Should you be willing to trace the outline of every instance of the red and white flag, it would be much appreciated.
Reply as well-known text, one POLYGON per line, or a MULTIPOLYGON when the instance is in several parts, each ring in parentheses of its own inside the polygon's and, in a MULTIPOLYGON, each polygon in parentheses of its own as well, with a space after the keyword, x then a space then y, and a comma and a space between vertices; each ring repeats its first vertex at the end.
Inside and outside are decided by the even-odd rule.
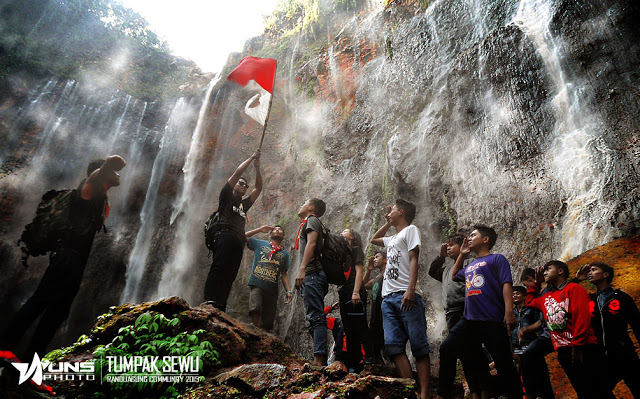
POLYGON ((245 112, 253 119, 264 126, 269 112, 269 105, 272 95, 277 61, 274 59, 250 57, 245 57, 235 69, 229 74, 228 79, 239 84, 247 89, 259 92, 249 100, 245 107, 245 112))

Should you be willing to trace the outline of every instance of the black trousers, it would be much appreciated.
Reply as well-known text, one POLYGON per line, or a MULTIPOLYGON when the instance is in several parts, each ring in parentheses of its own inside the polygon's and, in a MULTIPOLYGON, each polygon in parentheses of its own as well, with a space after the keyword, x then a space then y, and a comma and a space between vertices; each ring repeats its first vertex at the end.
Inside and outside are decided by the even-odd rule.
POLYGON ((582 362, 575 361, 572 356, 572 347, 563 347, 558 349, 558 360, 570 381, 579 399, 591 399, 614 398, 610 388, 607 384, 603 382, 606 371, 601 369, 605 363, 604 350, 596 344, 582 346, 582 362))
MULTIPOLYGON (((488 386, 486 381, 490 378, 490 373, 489 366, 480 343, 467 348, 460 358, 465 376, 471 393, 479 393, 483 390, 488 390, 488 386)), ((447 327, 449 331, 462 319, 463 313, 463 309, 450 312, 446 314, 447 327)), ((449 365, 454 369, 448 372, 455 374, 456 370, 456 362, 449 365)))
MULTIPOLYGON (((469 358, 469 350, 474 351, 483 343, 494 360, 502 386, 504 387, 509 398, 522 398, 522 386, 512 358, 510 343, 510 336, 502 322, 472 321, 462 318, 450 331, 447 337, 440 346, 440 385, 438 389, 438 394, 445 397, 449 397, 455 376, 455 363, 458 358, 465 360, 469 358)), ((481 375, 485 372, 477 366, 481 364, 473 359, 469 364, 467 360, 467 366, 473 376, 479 376, 483 387, 486 376, 481 375)))
POLYGON ((551 385, 548 367, 545 358, 545 356, 555 351, 550 337, 544 336, 538 336, 535 340, 528 345, 520 357, 520 367, 527 398, 554 398, 554 391, 551 385))
POLYGON ((640 399, 640 360, 632 343, 626 347, 620 346, 608 349, 606 357, 606 367, 610 374, 610 383, 609 387, 612 391, 618 383, 623 379, 635 399, 640 399))
POLYGON ((42 358, 46 353, 47 346, 61 325, 68 317, 72 303, 76 296, 80 286, 87 258, 72 250, 61 249, 51 255, 49 266, 35 292, 17 312, 10 321, 4 334, 2 340, 10 349, 15 350, 28 329, 41 314, 43 314, 26 349, 21 360, 30 362, 35 352, 42 358))
POLYGON ((245 241, 239 237, 239 235, 228 230, 217 231, 214 240, 213 261, 205 283, 204 294, 204 300, 213 302, 214 307, 226 312, 227 301, 232 285, 237 275, 242 259, 245 241))
POLYGON ((363 358, 362 347, 369 351, 371 347, 369 341, 366 312, 367 302, 367 293, 363 286, 359 292, 362 303, 356 306, 352 302, 352 297, 354 285, 348 282, 342 286, 339 292, 339 304, 341 317, 345 332, 347 345, 347 353, 346 366, 351 369, 358 368, 360 363, 363 358))

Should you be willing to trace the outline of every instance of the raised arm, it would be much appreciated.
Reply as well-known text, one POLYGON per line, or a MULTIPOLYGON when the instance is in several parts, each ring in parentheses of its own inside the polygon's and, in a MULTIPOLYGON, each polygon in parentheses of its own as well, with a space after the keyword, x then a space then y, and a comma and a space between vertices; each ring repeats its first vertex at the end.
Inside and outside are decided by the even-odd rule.
MULTIPOLYGON (((236 184, 242 175, 247 169, 251 163, 253 161, 257 158, 259 158, 261 153, 259 148, 246 160, 239 165, 236 170, 233 174, 228 180, 228 184, 233 188, 236 184)), ((256 190, 257 188, 257 181, 256 183, 256 190)))
POLYGON ((383 238, 391 226, 389 213, 391 212, 391 206, 386 206, 386 212, 384 216, 386 223, 381 227, 376 232, 371 239, 370 242, 375 245, 380 246, 384 246, 383 238))
POLYGON ((256 180, 255 187, 252 191, 250 195, 250 199, 251 203, 255 202, 262 190, 262 186, 263 184, 260 166, 260 154, 258 151, 258 156, 255 158, 254 163, 256 176, 256 180))
POLYGON ((463 243, 460 248, 460 252, 458 258, 457 258, 452 271, 451 279, 455 280, 455 276, 463 267, 465 259, 469 256, 470 250, 468 238, 464 238, 463 243))
POLYGON ((447 243, 442 243, 439 256, 434 259, 431 264, 428 273, 431 277, 441 282, 443 281, 443 273, 444 271, 443 266, 445 262, 446 258, 447 248, 447 243))
POLYGON ((370 256, 365 273, 363 277, 363 281, 365 289, 371 289, 373 286, 373 281, 371 278, 371 272, 373 267, 374 261, 374 256, 370 256))
POLYGON ((265 226, 248 231, 245 233, 246 241, 248 242, 250 237, 251 237, 256 234, 261 232, 263 233, 267 233, 274 229, 272 225, 263 225, 265 226))
POLYGON ((92 172, 86 180, 81 190, 81 197, 84 199, 90 199, 103 188, 103 184, 109 184, 108 181, 114 177, 110 175, 115 175, 115 179, 118 182, 113 184, 114 185, 119 184, 119 175, 115 172, 119 171, 126 166, 126 162, 120 155, 112 155, 107 158, 100 168, 92 172))

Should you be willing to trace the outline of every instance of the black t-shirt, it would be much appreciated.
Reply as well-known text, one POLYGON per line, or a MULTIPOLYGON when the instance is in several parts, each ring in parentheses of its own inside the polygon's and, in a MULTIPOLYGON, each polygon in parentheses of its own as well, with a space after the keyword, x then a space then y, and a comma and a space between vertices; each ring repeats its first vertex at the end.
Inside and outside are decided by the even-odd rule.
POLYGON ((314 256, 307 266, 305 272, 306 274, 319 272, 323 268, 319 260, 320 249, 322 248, 323 240, 323 230, 321 222, 317 217, 312 215, 308 217, 307 221, 302 228, 300 235, 300 259, 303 260, 307 242, 307 236, 308 232, 315 231, 318 233, 314 256))
MULTIPOLYGON (((361 248, 357 246, 353 246, 355 247, 352 247, 352 254, 355 258, 354 266, 355 265, 364 265, 364 254, 361 248)), ((353 284, 355 283, 356 273, 355 267, 353 267, 347 281, 348 283, 353 284)))
POLYGON ((220 220, 218 226, 218 230, 224 229, 228 229, 235 233, 244 240, 246 217, 246 212, 251 208, 252 204, 250 197, 243 199, 238 196, 234 196, 233 189, 227 182, 224 186, 220 193, 219 200, 218 211, 220 216, 220 220))
POLYGON ((63 247, 76 251, 82 257, 86 260, 88 257, 97 231, 102 227, 105 217, 107 202, 106 193, 101 190, 92 199, 88 200, 81 197, 82 188, 86 180, 83 180, 77 190, 77 195, 73 203, 70 215, 73 229, 62 243, 63 247))

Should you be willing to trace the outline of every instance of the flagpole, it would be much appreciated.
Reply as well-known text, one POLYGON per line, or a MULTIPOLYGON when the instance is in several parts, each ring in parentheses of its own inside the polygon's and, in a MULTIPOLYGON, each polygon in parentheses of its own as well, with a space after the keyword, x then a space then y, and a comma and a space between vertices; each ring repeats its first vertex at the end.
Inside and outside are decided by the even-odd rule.
POLYGON ((267 126, 268 121, 270 114, 273 97, 273 94, 272 94, 269 101, 268 110, 265 120, 265 124, 264 124, 261 138, 259 146, 259 149, 263 148, 262 147, 263 142, 267 126))
POLYGON ((276 76, 277 64, 275 70, 274 68, 274 73, 272 91, 269 103, 268 108, 267 114, 265 119, 265 123, 263 127, 263 130, 259 146, 259 149, 263 148, 262 147, 263 142, 267 126, 268 120, 270 115, 273 98, 274 97, 275 85, 276 76))

